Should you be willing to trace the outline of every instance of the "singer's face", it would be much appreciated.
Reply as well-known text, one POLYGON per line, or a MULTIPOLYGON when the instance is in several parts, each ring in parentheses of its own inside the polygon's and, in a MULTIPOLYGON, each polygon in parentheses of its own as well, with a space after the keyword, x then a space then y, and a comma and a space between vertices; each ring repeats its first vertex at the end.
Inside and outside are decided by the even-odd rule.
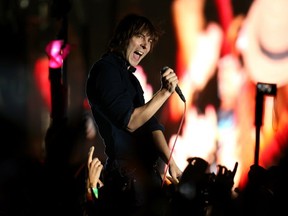
POLYGON ((131 38, 128 45, 126 52, 126 60, 134 67, 136 67, 140 62, 149 52, 151 48, 151 45, 152 41, 148 35, 144 33, 142 34, 136 35, 131 38))

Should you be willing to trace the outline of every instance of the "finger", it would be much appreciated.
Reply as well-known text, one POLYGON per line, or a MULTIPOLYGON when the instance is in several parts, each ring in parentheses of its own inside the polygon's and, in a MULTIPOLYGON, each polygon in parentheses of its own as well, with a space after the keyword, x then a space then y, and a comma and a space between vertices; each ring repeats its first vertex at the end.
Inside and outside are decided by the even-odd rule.
POLYGON ((237 171, 238 166, 238 162, 236 162, 234 168, 232 172, 232 177, 234 178, 235 175, 237 171))
POLYGON ((98 182, 100 178, 101 172, 103 167, 104 166, 100 165, 96 167, 95 166, 94 175, 94 179, 98 181, 95 182, 98 182))
POLYGON ((104 186, 104 183, 99 179, 97 183, 99 184, 99 188, 100 187, 104 186))
POLYGON ((165 79, 169 82, 172 83, 173 82, 177 82, 178 84, 178 78, 176 74, 172 71, 171 73, 170 71, 169 75, 168 73, 166 77, 165 75, 165 79))
POLYGON ((174 184, 178 184, 179 183, 179 179, 177 178, 173 178, 174 184))
POLYGON ((98 165, 91 166, 91 172, 92 174, 98 176, 96 177, 100 176, 101 170, 102 172, 103 165, 101 164, 96 164, 98 165))
POLYGON ((92 161, 94 150, 94 146, 91 146, 91 147, 88 154, 88 166, 92 161))
POLYGON ((223 169, 223 174, 228 175, 229 175, 230 172, 228 171, 227 167, 224 166, 223 169))
POLYGON ((173 176, 173 182, 177 184, 179 183, 179 180, 176 174, 177 173, 173 174, 172 178, 173 176))
POLYGON ((166 177, 170 182, 174 184, 178 184, 179 182, 179 181, 176 177, 176 179, 170 176, 166 176, 166 177))
POLYGON ((97 173, 99 173, 99 177, 100 176, 103 166, 104 165, 100 164, 97 166, 97 173))
POLYGON ((101 163, 97 157, 95 157, 95 159, 94 157, 90 163, 88 163, 88 168, 93 169, 91 168, 96 167, 101 164, 101 163))
POLYGON ((164 67, 160 72, 161 75, 166 76, 172 72, 174 71, 172 69, 168 67, 164 67))
POLYGON ((218 175, 222 174, 221 175, 223 174, 224 167, 220 165, 218 165, 218 175))
POLYGON ((101 161, 97 158, 95 158, 91 161, 90 166, 95 167, 101 166, 102 165, 101 161))
MULTIPOLYGON (((90 183, 93 187, 96 187, 97 183, 98 181, 99 183, 99 180, 103 166, 98 160, 97 163, 94 163, 94 160, 93 160, 90 165, 89 175, 89 179, 90 183)), ((103 186, 103 183, 102 184, 103 186)))

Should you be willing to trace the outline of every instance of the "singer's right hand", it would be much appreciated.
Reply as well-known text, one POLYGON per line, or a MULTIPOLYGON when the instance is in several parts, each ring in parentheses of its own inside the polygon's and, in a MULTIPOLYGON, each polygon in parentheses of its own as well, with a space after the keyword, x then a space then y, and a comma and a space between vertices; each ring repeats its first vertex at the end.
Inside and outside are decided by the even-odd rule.
POLYGON ((178 78, 176 74, 173 69, 169 68, 170 67, 165 67, 165 70, 164 67, 161 71, 161 88, 167 89, 170 93, 172 93, 174 92, 176 87, 178 83, 178 78))

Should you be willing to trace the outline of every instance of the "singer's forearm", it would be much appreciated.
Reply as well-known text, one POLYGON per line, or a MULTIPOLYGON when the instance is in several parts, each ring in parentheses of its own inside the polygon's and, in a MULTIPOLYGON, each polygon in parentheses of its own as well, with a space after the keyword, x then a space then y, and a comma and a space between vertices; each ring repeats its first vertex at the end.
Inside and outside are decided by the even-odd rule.
POLYGON ((163 88, 156 93, 155 93, 151 100, 149 101, 144 105, 140 107, 134 109, 129 122, 127 128, 128 131, 132 132, 136 130, 148 121, 161 107, 171 95, 171 92, 170 92, 166 89, 163 88))

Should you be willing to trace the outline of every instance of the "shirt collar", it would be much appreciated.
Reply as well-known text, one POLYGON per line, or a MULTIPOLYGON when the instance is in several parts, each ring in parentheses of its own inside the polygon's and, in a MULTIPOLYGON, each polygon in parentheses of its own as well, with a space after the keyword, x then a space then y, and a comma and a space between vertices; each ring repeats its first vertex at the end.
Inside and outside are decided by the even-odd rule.
POLYGON ((128 66, 128 71, 132 73, 134 73, 136 70, 136 68, 131 65, 128 66))
POLYGON ((134 73, 136 70, 136 68, 131 65, 130 64, 120 53, 114 52, 107 52, 106 55, 110 53, 111 54, 117 57, 122 63, 124 68, 128 71, 132 73, 134 73))
POLYGON ((134 73, 136 70, 136 68, 131 65, 130 64, 123 56, 119 55, 120 58, 124 61, 125 67, 129 72, 134 73))

